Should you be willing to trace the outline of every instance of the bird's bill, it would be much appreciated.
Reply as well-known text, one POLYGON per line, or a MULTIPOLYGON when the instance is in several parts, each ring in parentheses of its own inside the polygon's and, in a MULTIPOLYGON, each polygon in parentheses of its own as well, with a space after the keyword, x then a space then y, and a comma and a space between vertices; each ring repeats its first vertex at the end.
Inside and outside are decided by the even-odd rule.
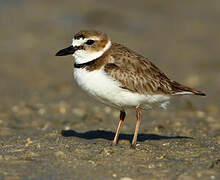
POLYGON ((55 56, 64 56, 74 54, 74 53, 76 50, 73 46, 69 46, 69 47, 63 49, 57 52, 55 56))

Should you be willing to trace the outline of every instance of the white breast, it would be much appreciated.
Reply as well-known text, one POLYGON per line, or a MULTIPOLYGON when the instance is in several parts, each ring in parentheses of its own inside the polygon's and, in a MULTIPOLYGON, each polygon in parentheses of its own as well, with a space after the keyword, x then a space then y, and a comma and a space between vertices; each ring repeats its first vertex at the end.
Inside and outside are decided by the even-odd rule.
POLYGON ((79 86, 88 93, 105 104, 121 109, 140 106, 139 107, 146 109, 148 109, 155 105, 158 106, 158 105, 164 108, 166 104, 168 104, 169 97, 164 95, 146 95, 135 93, 133 93, 127 90, 120 87, 120 83, 105 73, 103 69, 99 70, 95 70, 90 72, 85 69, 78 68, 74 68, 74 78, 79 86))

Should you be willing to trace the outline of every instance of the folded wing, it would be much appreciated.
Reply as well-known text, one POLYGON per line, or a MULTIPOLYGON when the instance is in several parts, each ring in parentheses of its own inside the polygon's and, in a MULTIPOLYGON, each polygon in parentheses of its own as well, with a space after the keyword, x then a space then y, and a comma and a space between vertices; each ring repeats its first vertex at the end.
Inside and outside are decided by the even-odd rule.
POLYGON ((119 44, 113 44, 110 51, 115 52, 109 54, 111 57, 111 62, 107 63, 104 68, 105 72, 109 75, 121 83, 121 88, 123 88, 133 92, 144 94, 168 94, 172 95, 179 94, 185 94, 206 95, 198 90, 191 88, 187 87, 169 79, 165 74, 150 61, 144 57, 119 44))

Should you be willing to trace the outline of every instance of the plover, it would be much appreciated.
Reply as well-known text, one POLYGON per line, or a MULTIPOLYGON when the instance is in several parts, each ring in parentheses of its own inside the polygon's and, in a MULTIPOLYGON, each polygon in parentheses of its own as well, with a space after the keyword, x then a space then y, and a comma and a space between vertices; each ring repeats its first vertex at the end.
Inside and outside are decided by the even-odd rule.
POLYGON ((206 96, 203 92, 183 85, 175 81, 169 79, 162 71, 146 58, 118 43, 112 43, 107 34, 93 30, 84 30, 86 31, 81 31, 75 34, 72 41, 72 45, 57 52, 55 56, 61 56, 72 55, 75 61, 74 64, 74 78, 79 86, 89 94, 107 105, 116 108, 120 111, 120 119, 113 142, 113 146, 117 144, 120 130, 121 127, 126 115, 125 111, 130 108, 136 108, 136 116, 137 120, 131 147, 135 148, 140 124, 142 116, 142 110, 157 107, 166 108, 170 98, 176 95, 195 95, 206 96))

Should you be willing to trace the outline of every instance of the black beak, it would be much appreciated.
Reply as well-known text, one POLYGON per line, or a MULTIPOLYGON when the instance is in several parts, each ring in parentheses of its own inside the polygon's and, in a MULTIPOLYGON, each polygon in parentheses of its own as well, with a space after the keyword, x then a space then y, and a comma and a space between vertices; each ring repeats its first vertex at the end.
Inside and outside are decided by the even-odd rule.
POLYGON ((63 49, 57 52, 55 56, 67 56, 65 55, 75 54, 73 53, 77 50, 72 46, 70 46, 68 47, 63 49))

